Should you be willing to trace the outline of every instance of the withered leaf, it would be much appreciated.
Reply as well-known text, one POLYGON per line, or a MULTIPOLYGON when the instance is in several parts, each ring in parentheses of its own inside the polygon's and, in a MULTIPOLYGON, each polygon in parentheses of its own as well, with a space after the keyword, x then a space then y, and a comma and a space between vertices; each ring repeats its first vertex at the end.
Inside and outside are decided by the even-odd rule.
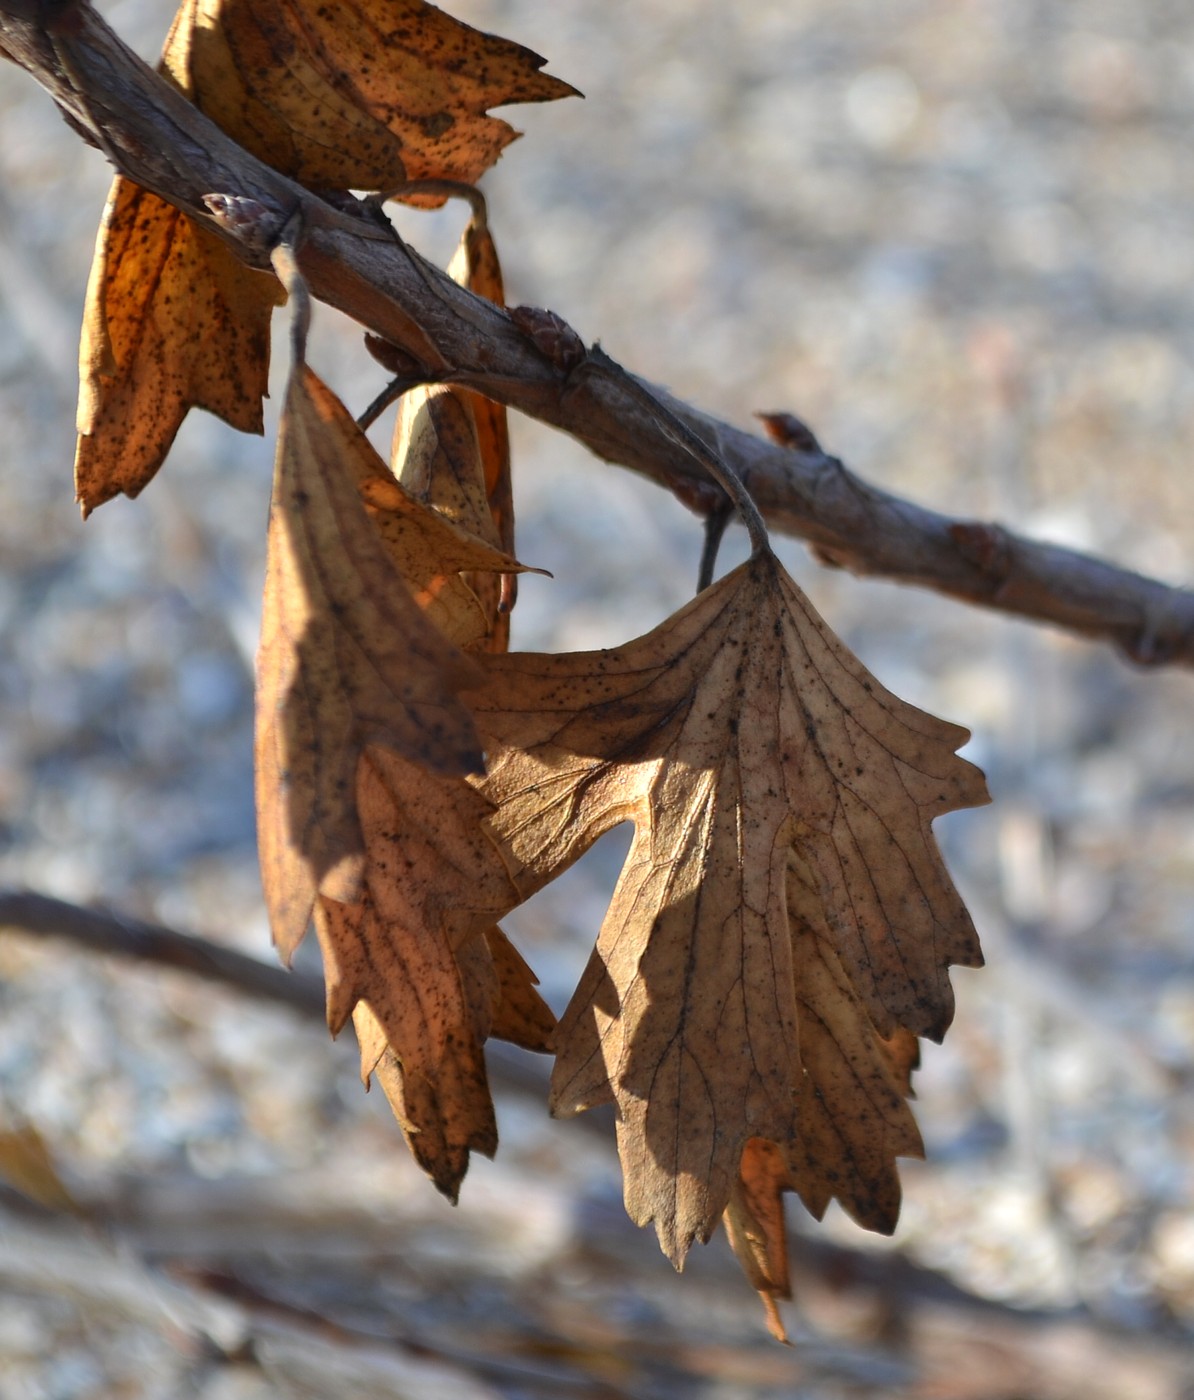
MULTIPOLYGON (((570 656, 507 656, 488 660, 489 684, 469 697, 492 764, 479 788, 496 806, 489 824, 524 898, 550 880, 616 822, 632 819, 635 837, 592 959, 559 1027, 552 1107, 570 1113, 613 1098, 617 1105, 628 1211, 640 1224, 653 1220, 666 1253, 679 1263, 694 1239, 707 1239, 739 1180, 742 1151, 752 1138, 785 1145, 802 1143, 805 1081, 871 1083, 875 1034, 890 1036, 896 1027, 939 1037, 953 1013, 947 966, 981 961, 972 925, 944 869, 929 826, 941 812, 987 801, 981 774, 954 754, 966 734, 887 693, 824 625, 770 552, 761 552, 650 634, 615 650, 570 656), (793 933, 788 878, 794 852, 821 903, 831 948, 793 933), (812 1071, 803 1061, 802 1016, 812 1071)), ((892 1078, 884 1152, 907 1151, 914 1138, 892 1078)), ((835 1184, 819 1136, 809 1135, 808 1189, 835 1184)), ((862 1214, 887 1209, 882 1167, 854 1203, 862 1214)))
MULTIPOLYGON (((506 407, 482 395, 462 390, 462 396, 472 411, 476 427, 486 502, 495 527, 494 543, 508 553, 513 553, 515 526, 508 425, 506 407)), ((485 219, 475 215, 465 230, 460 245, 447 271, 462 285, 499 306, 505 306, 504 282, 494 240, 485 219)), ((509 650, 510 614, 517 597, 517 575, 473 575, 470 581, 491 624, 484 650, 499 653, 509 650)), ((478 528, 477 533, 490 537, 478 528)))
POLYGON ((472 1149, 492 1154, 497 1137, 481 1046, 491 1033, 535 1049, 544 1049, 555 1020, 535 989, 535 977, 492 920, 518 901, 501 859, 480 826, 491 805, 464 782, 429 775, 396 754, 369 748, 357 766, 357 804, 366 852, 366 889, 361 900, 348 906, 323 898, 315 911, 328 985, 328 1016, 334 1033, 352 1013, 361 1045, 363 1076, 376 1074, 407 1136, 413 1154, 443 1192, 455 1200, 472 1149))
MULTIPOLYGON (((328 1021, 334 1033, 352 1016, 361 1045, 363 1074, 379 1079, 418 1159, 442 1191, 454 1198, 472 1149, 492 1154, 497 1136, 481 1046, 491 1032, 541 1047, 555 1024, 529 970, 492 921, 518 901, 504 866, 481 824, 490 804, 466 784, 430 773, 419 732, 424 714, 399 687, 423 676, 435 692, 441 652, 467 665, 452 645, 480 641, 486 621, 460 570, 519 570, 520 564, 414 496, 391 474, 334 396, 304 367, 297 368, 285 411, 274 509, 282 534, 271 545, 262 667, 261 725, 267 727, 285 685, 281 716, 259 742, 262 851, 278 943, 285 953, 302 934, 313 896, 328 989, 328 1021), (300 741, 284 763, 275 753, 290 732, 300 741), (290 783, 279 807, 278 770, 284 768, 290 783), (307 834, 305 846, 286 838, 294 830, 307 834), (287 589, 277 582, 293 575, 300 586, 287 589), (461 910, 462 890, 473 906, 461 910)), ((468 409, 458 407, 476 457, 476 436, 468 409)), ((432 763, 447 773, 466 764, 432 763)))
MULTIPOLYGON (((499 547, 498 532, 486 498, 476 420, 471 407, 461 393, 441 386, 426 386, 411 390, 400 399, 392 461, 401 482, 413 495, 474 536, 486 540, 495 550, 499 547)), ((490 572, 470 572, 456 579, 456 592, 445 602, 453 615, 437 614, 436 621, 457 644, 470 650, 506 650, 508 622, 500 610, 501 576, 490 572)))
MULTIPOLYGON (((490 1034, 545 1051, 555 1019, 535 989, 535 977, 493 919, 517 903, 517 895, 480 823, 489 805, 461 780, 434 780, 401 758, 368 750, 358 762, 358 808, 364 836, 367 892, 340 916, 325 899, 317 917, 329 979, 329 1011, 336 1026, 352 1007, 366 1076, 376 1074, 406 1134, 412 1153, 440 1188, 454 1199, 473 1149, 491 1152, 495 1143, 492 1105, 485 1080, 482 1045, 490 1034), (427 993, 412 1001, 409 977, 395 998, 394 978, 426 964, 427 993), (458 910, 462 890, 473 903, 467 914, 458 910)), ((475 396, 439 385, 411 389, 401 400, 391 463, 402 493, 410 492, 464 532, 498 545, 503 535, 490 499, 510 492, 504 410, 475 396)), ((435 580, 436 588, 414 587, 420 605, 446 636, 467 650, 506 649, 501 593, 490 557, 483 570, 435 580)), ((500 274, 491 241, 474 219, 452 267, 466 281, 475 274, 490 293, 500 295, 500 274)), ((376 480, 361 485, 375 520, 398 560, 406 556, 405 517, 385 512, 385 496, 399 488, 376 480)), ((512 539, 512 510, 504 511, 505 539, 512 539)))
POLYGON ((486 115, 491 108, 513 103, 546 101, 575 94, 573 87, 541 71, 544 60, 520 45, 473 29, 422 0, 337 0, 266 6, 247 0, 197 0, 185 36, 187 61, 202 108, 261 158, 312 188, 388 190, 408 180, 441 179, 473 184, 518 134, 505 121, 486 115))
MULTIPOLYGON (((485 114, 493 106, 562 97, 575 90, 540 71, 543 60, 516 44, 470 29, 422 0, 341 0, 328 4, 261 5, 248 0, 183 0, 164 48, 161 67, 183 93, 253 154, 315 189, 389 189, 412 177, 473 182, 517 134, 505 122, 485 114)), ((86 513, 119 493, 136 495, 156 473, 190 407, 205 407, 243 431, 260 432, 268 372, 270 312, 281 296, 274 278, 245 269, 231 251, 164 202, 117 178, 99 234, 84 319, 75 489, 86 513)))
MULTIPOLYGON (((892 1233, 899 1215, 900 1187, 895 1161, 898 1156, 921 1156, 924 1148, 906 1099, 908 1080, 895 1064, 887 1042, 879 1037, 838 956, 820 891, 802 854, 794 850, 788 867, 788 904, 802 1076, 797 1087, 799 1136, 786 1145, 793 1183, 810 1213, 819 1219, 835 1196, 858 1223, 879 1233, 892 1233)), ((906 1055, 905 1040, 915 1038, 901 1028, 896 1041, 906 1055)))
POLYGON ((776 1143, 753 1137, 745 1144, 740 1162, 738 1179, 733 1186, 724 1216, 729 1242, 749 1281, 764 1303, 769 1330, 780 1341, 788 1340, 775 1300, 792 1296, 782 1196, 784 1192, 792 1189, 790 1171, 783 1151, 776 1143))
POLYGON ((260 433, 269 362, 269 328, 272 309, 284 299, 276 278, 247 268, 212 235, 154 195, 117 176, 101 226, 88 288, 80 348, 80 392, 77 417, 76 494, 86 513, 120 493, 135 497, 158 471, 189 408, 198 407, 213 412, 241 431, 260 433))
POLYGON ((537 990, 538 978, 499 926, 491 925, 484 933, 496 977, 497 987, 493 1005, 490 1035, 530 1051, 545 1053, 552 1049, 556 1019, 537 990))
POLYGON ((782 1194, 795 1190, 817 1220, 835 1196, 858 1224, 881 1233, 892 1233, 898 1218, 901 1192, 895 1158, 922 1155, 921 1137, 905 1099, 911 1092, 910 1075, 919 1058, 917 1038, 901 1027, 887 1040, 877 1035, 838 959, 822 900, 805 860, 793 850, 788 868, 788 901, 801 1073, 796 1089, 798 1134, 782 1144, 755 1137, 747 1144, 724 1217, 730 1243, 764 1303, 771 1332, 785 1338, 774 1300, 791 1295, 782 1194))
POLYGON ((367 485, 393 515, 420 516, 420 527, 407 533, 421 542, 428 560, 413 568, 422 587, 430 590, 432 569, 517 565, 405 496, 338 400, 304 364, 292 373, 279 438, 271 511, 265 599, 259 656, 256 747, 259 839, 263 874, 274 937, 288 959, 304 933, 316 890, 340 902, 353 902, 360 894, 364 857, 353 792, 358 757, 366 743, 384 744, 436 772, 464 772, 481 767, 481 755, 470 715, 455 693, 477 675, 474 665, 422 614, 361 496, 367 485))
MULTIPOLYGON (((411 493, 389 473, 360 478, 360 492, 380 536, 426 616, 458 647, 472 648, 486 639, 490 623, 470 583, 480 569, 522 572, 528 569, 490 543, 484 536, 493 532, 487 518, 480 521, 485 534, 473 534, 450 514, 411 493)), ((381 460, 372 454, 371 463, 382 468, 381 460)), ((466 418, 462 427, 471 429, 471 422, 466 418)))
MULTIPOLYGON (((509 553, 514 549, 514 523, 510 473, 510 455, 506 408, 482 395, 461 390, 464 399, 471 407, 476 421, 483 480, 487 500, 497 528, 497 544, 509 553)), ((448 267, 449 275, 461 285, 499 306, 505 306, 504 281, 494 240, 486 219, 474 214, 448 267)))
MULTIPOLYGON (((506 407, 470 391, 439 385, 427 385, 408 391, 400 400, 391 453, 394 473, 409 489, 472 532, 511 554, 513 550, 514 520, 506 407)), ((447 270, 457 281, 500 305, 504 300, 502 278, 494 242, 483 217, 474 215, 447 270)), ((498 653, 509 649, 509 613, 515 599, 515 574, 474 573, 466 577, 487 622, 484 639, 459 639, 461 645, 478 645, 481 650, 498 653)))
POLYGON ((497 1146, 497 1130, 480 1040, 469 1033, 465 995, 456 961, 441 938, 395 938, 388 932, 386 912, 378 912, 369 901, 351 906, 321 899, 318 923, 326 947, 347 945, 368 958, 370 983, 385 993, 357 1003, 352 1012, 361 1049, 363 1078, 377 1074, 407 1137, 413 1154, 443 1192, 455 1200, 472 1149, 491 1156, 497 1146))

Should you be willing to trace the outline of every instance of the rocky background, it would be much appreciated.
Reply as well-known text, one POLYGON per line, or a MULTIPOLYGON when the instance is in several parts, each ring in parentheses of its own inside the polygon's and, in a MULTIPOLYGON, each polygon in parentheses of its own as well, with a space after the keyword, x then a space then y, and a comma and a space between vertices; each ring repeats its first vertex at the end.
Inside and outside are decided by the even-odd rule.
MULTIPOLYGON (((959 1017, 943 1048, 928 1048, 917 1095, 929 1160, 907 1165, 904 1217, 893 1243, 866 1236, 842 1217, 794 1220, 798 1296, 785 1313, 796 1346, 779 1349, 721 1240, 698 1252, 681 1279, 623 1216, 609 1124, 547 1120, 529 1057, 502 1059, 499 1158, 474 1164, 454 1212, 412 1166, 384 1103, 361 1094, 351 1037, 333 1045, 313 1016, 10 928, 0 932, 0 1137, 44 1143, 77 1212, 34 1207, 13 1187, 0 1189, 0 1395, 6 1400, 262 1400, 266 1397, 655 1397, 947 1400, 1177 1400, 1194 1395, 1194 751, 1189 673, 1135 670, 1107 650, 915 591, 826 571, 790 540, 781 553, 831 623, 897 693, 968 727, 997 802, 938 824, 987 950, 987 970, 956 973, 959 1017)), ((1176 583, 1188 580, 1194 537, 1194 479, 1185 460, 1194 414, 1194 10, 1165 0, 742 0, 642 0, 635 5, 458 0, 459 17, 532 45, 587 99, 510 113, 526 136, 484 180, 512 300, 550 306, 633 370, 743 426, 756 410, 792 409, 865 478, 929 505, 1083 548, 1176 583)), ((0 882, 186 929, 267 960, 271 956, 253 858, 250 682, 272 447, 193 414, 164 472, 140 500, 109 503, 83 525, 71 498, 75 347, 90 250, 109 175, 25 74, 2 69, 0 98, 0 882)), ((524 580, 514 644, 552 648, 612 644, 644 630, 690 596, 700 545, 698 522, 668 496, 531 422, 514 423, 521 557, 556 576, 524 580)), ((509 924, 558 1010, 582 967, 626 844, 619 833, 509 924)), ((352 329, 324 311, 312 362, 357 409, 382 385, 352 329)), ((163 0, 120 0, 105 15, 149 58, 171 19, 163 0)), ((398 216, 402 230, 429 255, 447 258, 461 223, 453 210, 398 216)))

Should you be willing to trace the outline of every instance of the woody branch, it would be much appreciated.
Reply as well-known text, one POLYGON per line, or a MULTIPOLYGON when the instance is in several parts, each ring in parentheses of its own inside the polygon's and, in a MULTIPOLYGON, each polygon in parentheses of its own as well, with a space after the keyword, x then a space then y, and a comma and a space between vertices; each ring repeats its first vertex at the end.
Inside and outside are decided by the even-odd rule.
MULTIPOLYGON (((311 293, 410 354, 429 377, 457 381, 572 435, 600 457, 661 483, 703 514, 717 511, 724 498, 694 456, 662 424, 630 377, 602 357, 593 373, 552 363, 501 309, 467 292, 373 220, 333 207, 248 154, 138 58, 83 0, 0 0, 0 49, 44 85, 82 136, 104 152, 117 170, 219 232, 247 263, 268 268, 268 238, 297 213, 306 231, 297 259, 311 293), (263 216, 239 226, 213 216, 212 195, 255 201, 263 216)), ((782 446, 703 414, 659 390, 651 391, 671 413, 722 456, 745 482, 771 528, 807 540, 822 560, 854 571, 931 588, 956 598, 1112 643, 1138 663, 1194 665, 1194 594, 1060 546, 1028 540, 999 524, 951 518, 880 490, 859 478, 806 434, 796 433, 782 446)))

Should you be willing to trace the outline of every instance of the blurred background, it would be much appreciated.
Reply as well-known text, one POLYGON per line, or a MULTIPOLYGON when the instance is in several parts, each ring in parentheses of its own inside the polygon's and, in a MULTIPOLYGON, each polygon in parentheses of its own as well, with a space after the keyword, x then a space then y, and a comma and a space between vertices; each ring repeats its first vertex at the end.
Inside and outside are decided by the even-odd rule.
MULTIPOLYGON (((818 1227, 791 1205, 797 1298, 783 1310, 796 1346, 778 1348, 720 1237, 678 1276, 624 1216, 608 1124, 553 1123, 524 1082, 531 1056, 502 1060, 498 1161, 475 1161, 454 1211, 412 1165, 380 1094, 362 1094, 351 1036, 332 1044, 316 1018, 8 928, 0 932, 0 1136, 39 1134, 86 1223, 0 1190, 0 1391, 5 1400, 261 1400, 265 1396, 650 1397, 954 1400, 1189 1400, 1194 1392, 1194 683, 1185 671, 1136 671, 1108 650, 916 591, 824 570, 790 539, 780 553, 830 623, 896 693, 969 728, 996 804, 938 822, 938 834, 984 940, 988 969, 955 973, 959 1016, 943 1048, 928 1047, 916 1089, 928 1160, 906 1164, 904 1217, 893 1242, 867 1236, 835 1211, 818 1227)), ((587 98, 506 113, 526 135, 484 180, 512 301, 549 306, 632 369, 737 425, 759 410, 792 410, 866 479, 943 511, 990 518, 1181 584, 1194 546, 1194 478, 1185 459, 1194 421, 1194 10, 1167 0, 742 0, 571 1, 456 0, 459 18, 529 44, 587 98)), ((24 73, 2 67, 0 95, 0 882, 182 928, 264 959, 272 957, 254 865, 250 692, 273 445, 193 414, 154 485, 80 523, 71 490, 77 325, 108 172, 24 73)), ((647 629, 692 594, 700 524, 669 496, 533 423, 513 421, 520 557, 556 576, 523 580, 514 645, 554 649, 614 644, 647 629)), ((619 832, 508 923, 558 1012, 583 966, 628 841, 619 832)), ((358 412, 384 383, 352 329, 324 310, 312 362, 358 412)), ((155 57, 172 15, 164 0, 120 0, 104 14, 145 57, 155 57)), ((446 261, 463 221, 454 210, 398 217, 417 247, 446 261)), ((744 553, 732 530, 723 563, 744 553)))

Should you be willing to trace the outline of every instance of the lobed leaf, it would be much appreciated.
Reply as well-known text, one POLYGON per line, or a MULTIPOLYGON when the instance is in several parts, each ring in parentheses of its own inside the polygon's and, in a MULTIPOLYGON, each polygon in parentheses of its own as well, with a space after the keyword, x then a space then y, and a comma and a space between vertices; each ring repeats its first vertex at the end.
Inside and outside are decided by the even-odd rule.
POLYGON ((120 493, 136 497, 160 467, 187 412, 194 406, 214 412, 240 431, 261 433, 269 363, 269 327, 273 308, 285 299, 275 278, 246 267, 211 234, 154 195, 117 176, 101 224, 88 287, 80 347, 80 391, 77 415, 76 494, 86 513, 120 493))
MULTIPOLYGON (((392 190, 410 178, 474 182, 518 133, 487 112, 493 106, 566 97, 575 89, 540 71, 544 60, 521 46, 472 29, 421 0, 305 0, 271 5, 244 0, 183 0, 163 50, 161 67, 183 93, 251 153, 315 190, 392 190)), ((246 269, 229 249, 167 204, 118 177, 100 230, 88 292, 81 349, 76 491, 86 513, 119 493, 135 495, 155 476, 190 408, 207 408, 243 431, 262 432, 262 400, 267 390, 270 312, 282 299, 274 278, 246 269)))
POLYGON ((694 1239, 707 1239, 738 1185, 744 1149, 754 1138, 778 1144, 810 1200, 835 1193, 870 1223, 888 1222, 899 1201, 891 1159, 920 1145, 879 1038, 904 1030, 939 1036, 953 1013, 947 966, 981 961, 971 923, 944 871, 929 825, 940 812, 987 800, 980 773, 953 753, 966 735, 888 694, 827 629, 771 554, 762 552, 647 636, 605 653, 491 658, 488 687, 469 696, 490 758, 489 775, 477 785, 496 808, 489 824, 523 898, 553 878, 611 826, 629 817, 635 837, 592 957, 558 1030, 552 1107, 571 1113, 612 1098, 617 1105, 628 1211, 641 1224, 653 1219, 665 1251, 679 1264, 694 1239), (815 1116, 826 1094, 841 1111, 815 1116))
MULTIPOLYGON (((422 614, 366 508, 360 487, 384 478, 386 468, 338 401, 305 365, 292 373, 280 430, 270 522, 265 596, 258 668, 256 759, 260 858, 274 936, 282 955, 289 959, 305 931, 317 889, 341 903, 357 899, 363 876, 363 847, 355 808, 354 783, 358 757, 367 743, 381 743, 438 772, 463 772, 481 767, 482 757, 471 718, 456 693, 476 676, 475 666, 422 614)), ((430 558, 434 538, 449 572, 453 556, 473 562, 493 555, 504 568, 511 562, 477 542, 468 548, 455 529, 415 502, 409 509, 425 514, 420 537, 430 558)), ((387 505, 408 504, 393 482, 387 505)), ((420 578, 433 566, 420 558, 420 578)))

